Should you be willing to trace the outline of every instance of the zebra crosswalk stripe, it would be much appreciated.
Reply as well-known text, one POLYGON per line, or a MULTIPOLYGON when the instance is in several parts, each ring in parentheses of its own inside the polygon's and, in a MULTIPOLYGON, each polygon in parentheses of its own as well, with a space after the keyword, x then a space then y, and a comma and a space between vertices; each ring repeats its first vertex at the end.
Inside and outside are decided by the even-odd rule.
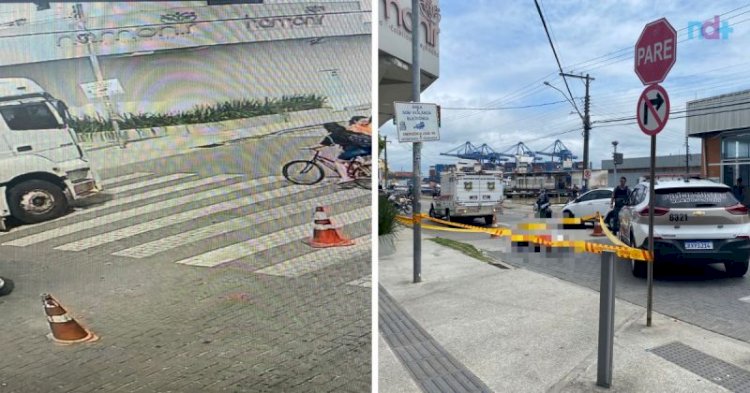
MULTIPOLYGON (((188 265, 208 267, 215 266, 253 255, 257 253, 283 245, 302 240, 311 236, 313 229, 313 224, 309 223, 289 228, 257 238, 234 244, 178 261, 176 263, 188 265)), ((367 206, 332 217, 337 224, 342 225, 371 219, 372 211, 371 206, 367 206)))
POLYGON ((180 246, 184 244, 191 244, 201 240, 257 225, 283 217, 314 209, 319 204, 334 204, 348 201, 370 194, 364 190, 351 189, 330 195, 320 196, 305 200, 292 205, 281 206, 261 212, 214 224, 204 227, 166 237, 113 253, 112 255, 135 258, 145 258, 180 246))
MULTIPOLYGON (((304 192, 310 190, 309 186, 292 185, 292 186, 268 191, 232 200, 190 210, 119 229, 55 247, 55 249, 69 251, 81 251, 98 246, 169 226, 197 219, 218 213, 237 209, 272 199, 304 192)), ((312 189, 324 187, 318 186, 312 189)))
POLYGON ((138 189, 143 188, 150 186, 161 184, 180 179, 187 177, 195 176, 195 174, 189 173, 177 173, 173 174, 159 177, 145 181, 138 182, 106 190, 106 192, 110 193, 115 194, 138 189))
POLYGON ((364 287, 369 288, 373 287, 372 286, 372 278, 371 274, 361 278, 347 283, 347 285, 364 287))
POLYGON ((119 183, 125 181, 139 178, 149 176, 152 174, 150 173, 135 172, 135 173, 106 179, 101 182, 101 185, 106 186, 119 183))
MULTIPOLYGON (((115 197, 112 201, 96 206, 80 208, 73 212, 60 218, 35 225, 23 226, 18 228, 14 228, 14 233, 40 227, 47 226, 53 223, 63 222, 73 217, 122 205, 147 199, 191 189, 211 184, 215 184, 238 177, 243 175, 218 175, 207 178, 181 183, 171 187, 160 188, 155 190, 120 198, 115 197)), ((282 177, 279 176, 270 178, 269 182, 279 181, 282 177)))
POLYGON ((2 245, 17 246, 24 247, 81 231, 98 227, 136 216, 143 215, 178 206, 206 199, 213 198, 228 194, 253 188, 264 184, 273 183, 272 179, 266 178, 262 178, 220 187, 154 204, 142 206, 110 214, 52 229, 3 243, 2 245))
POLYGON ((298 277, 324 268, 337 263, 337 259, 347 259, 361 253, 371 250, 371 236, 367 235, 355 240, 355 245, 343 249, 327 248, 310 253, 255 271, 255 273, 270 275, 292 277, 298 277))

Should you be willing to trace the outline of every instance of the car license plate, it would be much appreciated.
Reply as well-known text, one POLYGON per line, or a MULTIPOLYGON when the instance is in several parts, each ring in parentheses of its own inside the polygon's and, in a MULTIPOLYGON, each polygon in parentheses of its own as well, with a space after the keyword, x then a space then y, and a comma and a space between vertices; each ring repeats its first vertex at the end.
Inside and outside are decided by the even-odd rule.
POLYGON ((712 250, 713 248, 713 243, 710 241, 686 241, 685 244, 685 249, 688 250, 712 250))

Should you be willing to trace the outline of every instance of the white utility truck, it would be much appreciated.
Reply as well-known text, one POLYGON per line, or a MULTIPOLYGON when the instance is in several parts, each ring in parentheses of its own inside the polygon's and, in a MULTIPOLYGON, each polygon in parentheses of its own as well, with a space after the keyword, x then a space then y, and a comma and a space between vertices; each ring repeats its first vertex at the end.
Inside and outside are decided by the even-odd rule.
POLYGON ((502 173, 495 173, 485 172, 480 169, 469 172, 465 172, 454 170, 447 172, 441 172, 440 176, 441 192, 439 196, 433 198, 429 213, 431 217, 442 218, 447 220, 483 218, 487 226, 491 224, 495 215, 501 211, 501 205, 504 199, 504 182, 502 173))
POLYGON ((0 230, 6 230, 5 221, 10 215, 22 223, 30 224, 57 218, 67 212, 72 202, 98 193, 101 189, 99 178, 91 166, 85 153, 78 143, 73 130, 69 128, 68 121, 70 115, 65 104, 53 97, 32 80, 24 78, 0 78, 0 230))

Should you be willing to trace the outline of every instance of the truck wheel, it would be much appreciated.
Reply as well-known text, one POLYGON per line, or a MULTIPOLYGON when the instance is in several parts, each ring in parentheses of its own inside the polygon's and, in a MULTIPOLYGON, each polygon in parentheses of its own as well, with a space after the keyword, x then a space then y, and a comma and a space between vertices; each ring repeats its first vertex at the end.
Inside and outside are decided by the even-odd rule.
POLYGON ((493 224, 494 218, 496 216, 492 215, 488 215, 484 217, 484 221, 486 226, 489 226, 493 224))
POLYGON ((11 280, 6 278, 0 277, 0 296, 8 295, 9 294, 13 291, 14 287, 14 282, 11 280))
POLYGON ((731 277, 742 277, 747 273, 749 264, 747 260, 743 261, 745 262, 740 261, 726 262, 724 263, 727 274, 731 277))
POLYGON ((31 224, 50 220, 62 216, 68 209, 68 202, 61 188, 55 184, 47 181, 34 179, 23 182, 12 187, 8 192, 9 207, 11 215, 20 221, 26 224, 31 224))

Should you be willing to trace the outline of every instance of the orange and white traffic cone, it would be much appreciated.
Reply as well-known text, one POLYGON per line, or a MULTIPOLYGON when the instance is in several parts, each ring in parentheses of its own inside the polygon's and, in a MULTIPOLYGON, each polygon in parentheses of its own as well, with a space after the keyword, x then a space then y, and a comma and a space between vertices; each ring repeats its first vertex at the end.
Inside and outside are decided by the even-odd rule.
POLYGON ((605 236, 599 221, 597 218, 594 223, 594 229, 591 235, 591 236, 596 237, 600 237, 605 236))
POLYGON ((94 341, 99 340, 97 336, 83 327, 72 318, 68 316, 67 312, 50 294, 43 294, 42 299, 45 311, 50 326, 51 334, 48 336, 54 341, 61 344, 69 344, 94 341))
MULTIPOLYGON (((492 218, 492 222, 490 226, 490 227, 495 228, 497 228, 498 227, 497 222, 497 218, 495 214, 493 214, 492 218)), ((491 233, 491 238, 500 238, 499 231, 495 231, 491 233)))
POLYGON ((314 216, 314 222, 313 237, 305 240, 305 243, 315 248, 320 248, 346 246, 354 245, 354 241, 351 240, 342 235, 340 228, 337 228, 328 217, 328 213, 329 209, 326 207, 317 207, 314 216))

